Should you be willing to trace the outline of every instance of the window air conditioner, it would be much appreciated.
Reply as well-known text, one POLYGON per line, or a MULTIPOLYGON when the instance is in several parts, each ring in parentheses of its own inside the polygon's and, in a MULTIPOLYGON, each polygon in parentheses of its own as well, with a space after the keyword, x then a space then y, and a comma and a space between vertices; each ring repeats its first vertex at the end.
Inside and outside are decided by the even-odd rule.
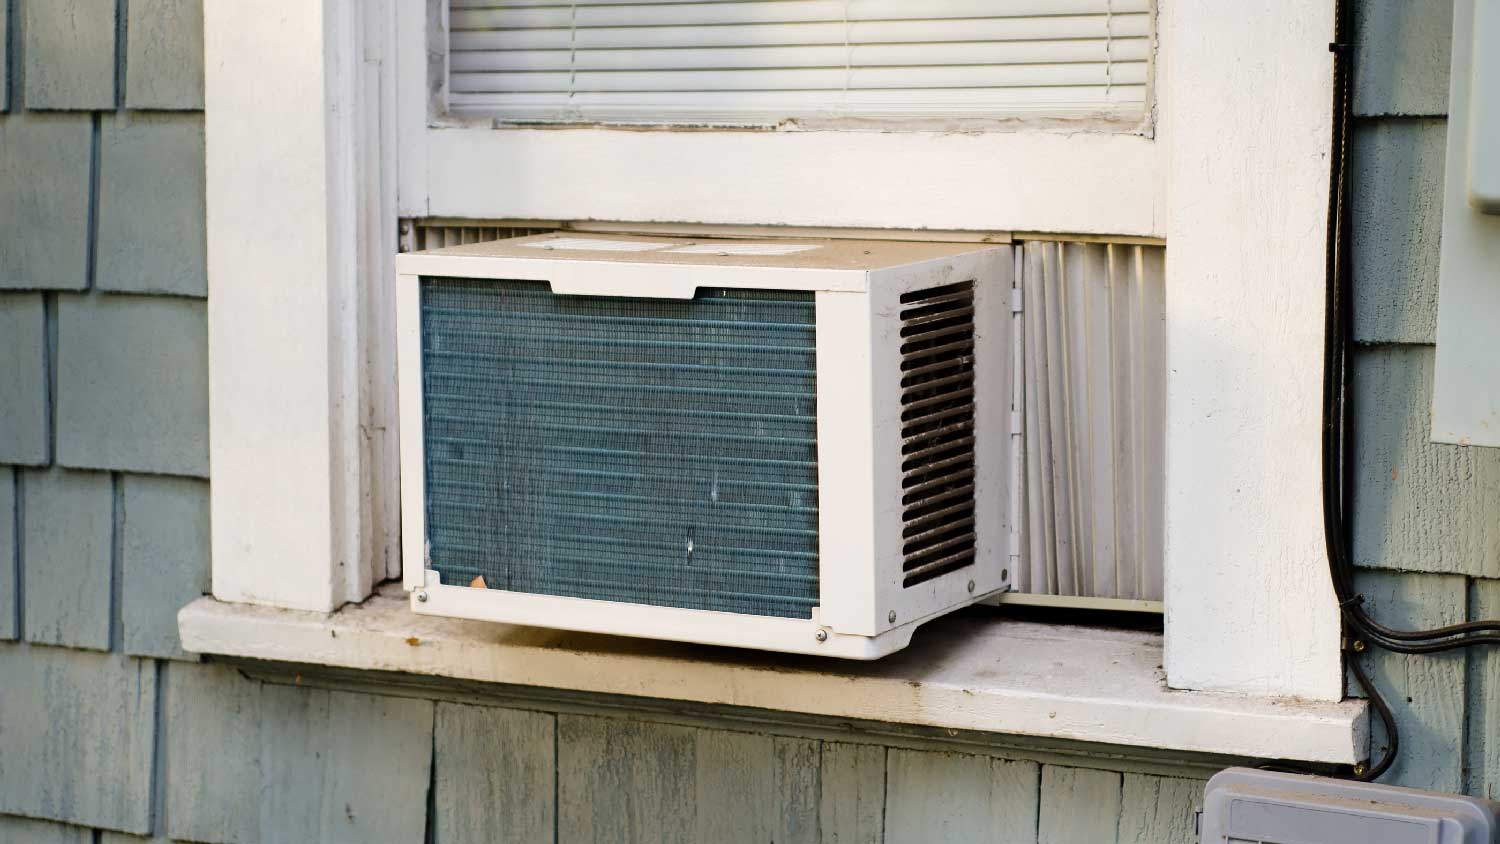
POLYGON ((718 241, 549 234, 403 255, 397 257, 404 579, 418 613, 662 639, 873 660, 907 645, 917 625, 1007 588, 1010 518, 1006 492, 1011 471, 1011 248, 981 244, 838 240, 718 241))

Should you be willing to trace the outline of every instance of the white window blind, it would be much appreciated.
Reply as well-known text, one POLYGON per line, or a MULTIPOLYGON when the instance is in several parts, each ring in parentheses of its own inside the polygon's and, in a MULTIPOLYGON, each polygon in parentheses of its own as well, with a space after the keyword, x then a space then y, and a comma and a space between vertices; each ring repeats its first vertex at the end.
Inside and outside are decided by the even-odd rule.
POLYGON ((484 114, 510 121, 764 124, 792 118, 908 118, 1098 117, 1126 121, 1140 119, 1147 99, 1152 25, 1151 0, 658 0, 652 2, 527 0, 449 0, 449 111, 460 114, 484 114))

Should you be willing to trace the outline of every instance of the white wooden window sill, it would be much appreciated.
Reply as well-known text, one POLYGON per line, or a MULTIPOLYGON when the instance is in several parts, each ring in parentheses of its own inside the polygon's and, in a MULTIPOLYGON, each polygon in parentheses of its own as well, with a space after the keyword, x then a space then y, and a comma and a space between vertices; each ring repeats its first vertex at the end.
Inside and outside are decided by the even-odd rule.
POLYGON ((456 678, 469 680, 759 708, 856 719, 1219 754, 1349 764, 1366 757, 1367 715, 1365 702, 1320 703, 1166 689, 1162 668, 1162 638, 1157 634, 1050 625, 971 616, 938 620, 920 629, 910 648, 872 664, 801 657, 413 615, 399 586, 389 583, 367 601, 326 614, 199 599, 179 612, 183 647, 198 653, 456 678))

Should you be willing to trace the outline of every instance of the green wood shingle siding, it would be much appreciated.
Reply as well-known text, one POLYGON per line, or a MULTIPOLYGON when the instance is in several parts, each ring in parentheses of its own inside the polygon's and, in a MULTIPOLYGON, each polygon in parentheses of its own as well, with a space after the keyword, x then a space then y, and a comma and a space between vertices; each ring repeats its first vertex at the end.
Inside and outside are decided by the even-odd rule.
POLYGON ((126 80, 125 105, 128 109, 198 110, 203 109, 203 0, 127 0, 127 65, 130 70, 126 80))
MULTIPOLYGON (((1500 449, 1464 447, 1433 443, 1429 437, 1432 400, 1433 348, 1414 345, 1386 345, 1356 350, 1352 394, 1360 419, 1355 429, 1354 553, 1357 564, 1374 568, 1465 574, 1477 577, 1500 578, 1500 449)), ((1453 608, 1462 616, 1462 606, 1453 608)))
POLYGON ((0 361, 5 362, 0 368, 0 462, 23 465, 45 465, 49 458, 45 307, 42 295, 33 293, 11 294, 0 293, 0 361))
POLYGON ((19 597, 16 519, 15 470, 8 467, 0 467, 0 640, 15 640, 19 635, 18 601, 19 597))
POLYGON ((22 0, 25 16, 25 101, 27 109, 68 110, 103 110, 115 107, 116 0, 22 0))
POLYGON ((90 186, 93 134, 91 118, 85 114, 51 114, 31 112, 0 116, 0 176, 0 289, 84 289, 88 285, 87 266, 89 252, 90 186))
POLYGON ((0 644, 0 715, 5 725, 0 731, 0 814, 15 814, 144 834, 151 830, 152 755, 155 735, 156 665, 120 655, 20 644, 0 644))
POLYGON ((176 610, 209 591, 209 511, 208 484, 195 479, 155 476, 124 475, 121 482, 120 513, 120 610, 123 634, 122 650, 131 655, 167 658, 192 658, 180 649, 176 621, 176 610))
POLYGON ((1356 340, 1365 343, 1434 343, 1436 326, 1437 276, 1442 210, 1442 184, 1446 120, 1359 120, 1351 142, 1354 186, 1351 206, 1353 229, 1352 265, 1356 281, 1354 293, 1354 331, 1356 340))
POLYGON ((886 777, 885 840, 888 844, 915 844, 932 841, 983 841, 1007 844, 1034 844, 1037 840, 1037 820, 1040 768, 1035 762, 1007 761, 985 756, 893 749, 888 753, 886 777))
POLYGON ((110 474, 53 469, 23 471, 21 488, 23 497, 20 554, 28 576, 23 579, 25 638, 34 643, 100 650, 110 650, 114 489, 110 474))
POLYGON ((208 475, 208 386, 206 306, 202 301, 163 297, 101 295, 59 296, 58 339, 57 460, 61 465, 204 477, 208 475))
POLYGON ((100 290, 206 297, 206 264, 204 142, 202 114, 146 114, 123 112, 105 118, 101 123, 96 282, 100 290))
POLYGON ((492 842, 547 844, 556 840, 556 717, 551 714, 458 704, 439 703, 435 713, 433 844, 482 844, 492 842))

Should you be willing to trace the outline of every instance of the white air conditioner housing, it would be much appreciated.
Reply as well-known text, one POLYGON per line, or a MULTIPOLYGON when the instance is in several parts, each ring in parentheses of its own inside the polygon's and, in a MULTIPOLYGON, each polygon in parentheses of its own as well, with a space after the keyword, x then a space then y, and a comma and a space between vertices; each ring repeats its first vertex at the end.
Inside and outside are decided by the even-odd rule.
POLYGON ((726 240, 550 234, 401 255, 397 260, 404 582, 419 613, 584 631, 861 659, 875 659, 905 646, 919 624, 1008 588, 1012 515, 1006 496, 1012 470, 1012 254, 1009 246, 871 240, 726 240))

